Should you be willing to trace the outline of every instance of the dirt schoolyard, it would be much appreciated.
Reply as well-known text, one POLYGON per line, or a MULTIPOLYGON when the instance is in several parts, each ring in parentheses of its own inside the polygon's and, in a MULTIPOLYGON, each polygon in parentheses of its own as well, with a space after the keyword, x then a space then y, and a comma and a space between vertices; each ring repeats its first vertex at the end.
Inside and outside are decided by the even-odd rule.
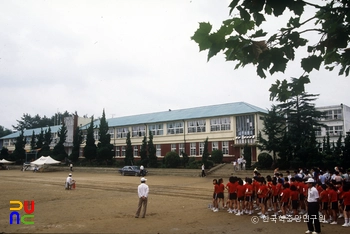
MULTIPOLYGON (((50 172, 34 173, 30 171, 22 172, 18 170, 1 170, 0 233, 202 233, 264 233, 303 234, 307 229, 306 223, 293 221, 291 222, 275 220, 260 220, 256 215, 250 216, 237 216, 229 213, 223 209, 216 213, 207 208, 211 204, 213 190, 212 181, 213 177, 163 176, 150 174, 146 177, 150 190, 146 218, 134 218, 138 202, 137 187, 140 182, 140 177, 130 176, 122 176, 116 173, 103 173, 73 172, 73 178, 77 181, 76 190, 65 190, 63 185, 69 172, 50 172), (16 207, 16 205, 10 205, 10 201, 34 201, 34 224, 16 224, 15 218, 10 225, 10 207, 16 207)), ((322 233, 346 233, 350 230, 341 226, 344 220, 340 219, 337 225, 322 224, 322 233)), ((18 211, 22 217, 26 214, 23 209, 18 211)), ((224 183, 228 183, 228 177, 224 179, 224 183)))

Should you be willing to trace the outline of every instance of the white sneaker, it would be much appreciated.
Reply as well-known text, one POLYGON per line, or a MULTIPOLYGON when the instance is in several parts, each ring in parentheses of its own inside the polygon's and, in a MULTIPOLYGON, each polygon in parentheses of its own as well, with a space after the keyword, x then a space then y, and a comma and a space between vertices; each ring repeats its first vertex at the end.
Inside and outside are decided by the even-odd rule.
POLYGON ((288 218, 284 215, 283 215, 278 218, 282 219, 286 219, 288 218))
POLYGON ((338 223, 335 221, 334 221, 329 224, 335 225, 338 223))
POLYGON ((319 233, 314 231, 314 232, 311 233, 313 234, 321 234, 319 233))
POLYGON ((262 212, 258 212, 257 215, 262 215, 262 212))
POLYGON ((307 234, 311 234, 313 232, 309 230, 308 230, 304 233, 307 234))
POLYGON ((341 226, 344 227, 350 227, 350 223, 345 223, 341 226))
POLYGON ((262 214, 262 215, 259 216, 259 218, 264 219, 266 219, 266 216, 262 214))
POLYGON ((343 218, 344 216, 345 215, 341 214, 337 217, 339 218, 343 218))
POLYGON ((216 208, 212 211, 214 212, 218 212, 219 210, 220 209, 216 208))
POLYGON ((241 212, 237 212, 236 215, 239 216, 243 214, 241 212))
POLYGON ((326 220, 325 220, 323 221, 322 222, 322 223, 327 224, 328 224, 330 223, 326 220))

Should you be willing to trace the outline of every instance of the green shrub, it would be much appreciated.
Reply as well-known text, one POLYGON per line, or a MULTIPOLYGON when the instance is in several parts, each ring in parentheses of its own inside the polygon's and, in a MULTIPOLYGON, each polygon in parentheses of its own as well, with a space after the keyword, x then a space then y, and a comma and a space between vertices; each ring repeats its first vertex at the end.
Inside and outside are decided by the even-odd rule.
POLYGON ((165 167, 170 168, 176 168, 180 165, 181 161, 180 157, 177 152, 172 151, 170 152, 168 152, 165 157, 164 160, 165 167))
POLYGON ((222 163, 223 158, 223 154, 221 150, 214 150, 213 152, 212 150, 211 156, 211 160, 215 163, 222 163))
POLYGON ((271 169, 271 167, 273 163, 273 159, 271 155, 267 153, 261 153, 260 155, 259 153, 258 160, 258 164, 260 168, 267 169, 271 169))

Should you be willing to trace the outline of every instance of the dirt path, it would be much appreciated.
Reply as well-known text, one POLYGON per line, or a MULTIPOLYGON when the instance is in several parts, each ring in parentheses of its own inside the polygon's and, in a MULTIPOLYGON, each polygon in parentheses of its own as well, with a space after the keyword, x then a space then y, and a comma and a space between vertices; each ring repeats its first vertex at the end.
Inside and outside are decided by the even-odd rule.
MULTIPOLYGON (((150 195, 146 219, 134 219, 137 203, 137 188, 140 178, 132 176, 121 176, 117 174, 74 172, 73 176, 77 181, 77 189, 70 191, 64 190, 64 182, 68 172, 53 172, 35 173, 10 170, 11 171, 0 171, 1 180, 0 227, 0 232, 9 233, 231 233, 235 232, 244 233, 304 233, 306 229, 306 224, 294 222, 289 223, 275 222, 264 222, 260 219, 257 224, 253 224, 250 216, 236 216, 228 213, 224 210, 214 213, 206 207, 211 203, 212 189, 212 178, 164 176, 147 176, 150 189, 150 195), (10 200, 35 200, 34 225, 15 224, 9 225, 10 200)), ((338 225, 323 225, 322 233, 343 233, 349 230, 338 225)), ((24 211, 20 211, 20 215, 24 215, 24 211)))

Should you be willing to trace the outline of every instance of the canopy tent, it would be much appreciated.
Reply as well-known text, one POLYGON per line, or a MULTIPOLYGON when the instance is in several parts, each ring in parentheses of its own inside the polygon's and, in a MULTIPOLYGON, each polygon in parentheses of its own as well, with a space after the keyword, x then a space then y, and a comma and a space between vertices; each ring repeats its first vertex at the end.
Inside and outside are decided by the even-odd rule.
POLYGON ((0 164, 10 164, 15 163, 15 162, 4 160, 6 159, 1 159, 0 162, 0 164))
POLYGON ((57 161, 53 159, 49 156, 42 156, 36 160, 32 162, 31 161, 31 165, 35 165, 39 166, 44 165, 55 164, 59 164, 62 162, 58 161, 57 161))

